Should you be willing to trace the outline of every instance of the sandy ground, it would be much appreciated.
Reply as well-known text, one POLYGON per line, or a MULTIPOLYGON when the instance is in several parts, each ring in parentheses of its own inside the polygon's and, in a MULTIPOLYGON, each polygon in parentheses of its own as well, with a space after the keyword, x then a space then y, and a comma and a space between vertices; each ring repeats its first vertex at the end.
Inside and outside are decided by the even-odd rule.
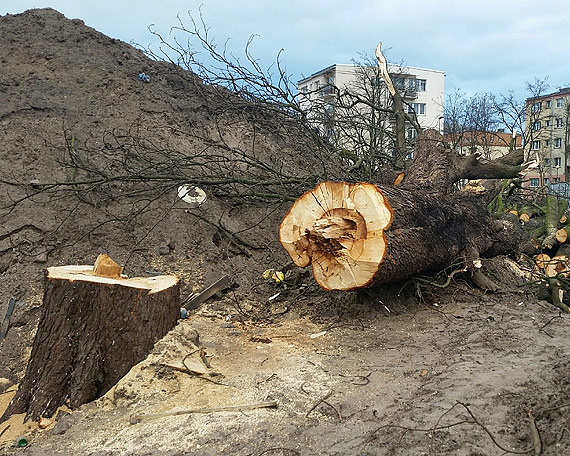
MULTIPOLYGON (((534 450, 527 413, 532 410, 546 456, 569 454, 567 379, 569 360, 568 318, 560 316, 556 308, 522 292, 505 291, 490 296, 459 283, 453 285, 428 305, 405 297, 373 304, 333 304, 337 317, 319 317, 306 310, 293 308, 275 321, 268 323, 245 320, 228 301, 211 302, 179 325, 158 344, 150 358, 137 366, 103 398, 65 417, 52 429, 31 431, 27 454, 144 455, 158 454, 249 455, 490 455, 534 450), (201 379, 160 365, 178 362, 197 349, 196 343, 206 349, 214 376, 205 373, 201 379), (134 415, 262 403, 276 400, 277 408, 186 414, 145 419, 134 425, 128 421, 134 415)), ((4 454, 14 454, 15 449, 4 439, 4 454)), ((198 352, 189 357, 199 364, 198 352)))

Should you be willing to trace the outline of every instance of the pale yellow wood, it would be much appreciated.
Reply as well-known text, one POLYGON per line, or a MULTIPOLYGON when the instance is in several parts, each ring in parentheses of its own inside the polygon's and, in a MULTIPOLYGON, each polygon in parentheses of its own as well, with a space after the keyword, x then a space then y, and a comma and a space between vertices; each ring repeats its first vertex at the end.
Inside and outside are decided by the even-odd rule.
POLYGON ((123 267, 116 263, 109 255, 105 254, 100 254, 97 258, 93 267, 93 273, 98 276, 103 277, 116 278, 120 278, 122 273, 123 267))
POLYGON ((565 243, 567 239, 568 235, 567 231, 564 229, 560 229, 556 231, 555 236, 556 240, 560 243, 565 243))
POLYGON ((362 287, 371 282, 384 257, 386 247, 384 231, 392 222, 392 211, 386 199, 378 187, 368 183, 352 184, 341 182, 323 182, 314 189, 306 193, 295 202, 280 226, 280 241, 297 266, 305 267, 312 263, 314 278, 323 288, 331 290, 345 290, 362 287))
POLYGON ((540 254, 538 255, 537 255, 535 260, 537 267, 543 269, 547 265, 551 258, 549 255, 545 254, 540 254))
POLYGON ((569 263, 569 258, 563 255, 556 255, 546 263, 544 267, 546 277, 554 277, 559 274, 563 274, 567 277, 570 270, 569 263))
POLYGON ((117 284, 123 286, 143 289, 148 290, 148 294, 156 293, 175 285, 179 281, 178 277, 170 275, 168 276, 156 276, 145 278, 141 277, 133 278, 122 277, 118 278, 101 277, 94 274, 92 265, 70 265, 64 266, 51 267, 47 269, 47 275, 48 279, 61 279, 71 281, 80 281, 93 282, 107 284, 117 284))

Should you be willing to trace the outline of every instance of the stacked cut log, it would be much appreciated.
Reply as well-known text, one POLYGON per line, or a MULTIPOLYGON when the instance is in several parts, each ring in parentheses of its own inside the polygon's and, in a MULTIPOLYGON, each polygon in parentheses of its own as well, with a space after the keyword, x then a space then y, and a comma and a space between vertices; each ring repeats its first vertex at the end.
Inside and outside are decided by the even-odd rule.
POLYGON ((562 310, 568 312, 568 306, 564 303, 566 290, 570 284, 566 279, 570 278, 570 226, 568 215, 568 201, 564 199, 558 199, 552 195, 546 195, 543 205, 534 204, 534 206, 521 209, 519 217, 528 234, 535 249, 535 263, 537 274, 544 277, 544 281, 547 285, 553 304, 562 310))
POLYGON ((419 136, 415 149, 415 159, 399 184, 378 186, 371 183, 324 182, 298 199, 283 220, 280 229, 280 241, 298 267, 312 266, 315 281, 326 290, 352 290, 406 278, 426 271, 442 269, 461 259, 475 278, 479 257, 515 252, 523 243, 524 237, 518 219, 512 214, 500 220, 491 217, 482 199, 465 192, 454 192, 454 184, 462 179, 492 178, 497 179, 516 177, 522 169, 523 153, 518 149, 500 160, 484 161, 473 155, 461 157, 446 147, 440 134, 430 129, 419 136))

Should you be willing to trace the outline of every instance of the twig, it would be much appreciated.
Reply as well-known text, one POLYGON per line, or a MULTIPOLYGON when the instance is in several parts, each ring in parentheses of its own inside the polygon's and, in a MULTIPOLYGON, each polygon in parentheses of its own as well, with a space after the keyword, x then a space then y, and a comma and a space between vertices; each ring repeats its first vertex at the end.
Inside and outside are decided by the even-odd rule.
POLYGON ((0 437, 2 437, 2 436, 11 426, 9 423, 0 433, 0 437))
MULTIPOLYGON (((333 409, 337 414, 339 419, 339 422, 342 422, 342 416, 339 410, 335 406, 328 402, 327 403, 327 399, 333 394, 333 391, 331 390, 323 397, 316 402, 307 413, 305 416, 307 417, 322 403, 326 404, 327 405, 333 409)), ((306 393, 306 394, 310 394, 304 389, 304 383, 301 387, 302 391, 306 393)))
POLYGON ((539 331, 543 331, 555 318, 561 318, 561 313, 559 313, 559 315, 551 317, 548 322, 543 325, 539 330, 539 331))
POLYGON ((498 448, 505 452, 515 454, 527 454, 535 449, 530 449, 521 451, 513 450, 509 450, 502 446, 496 439, 486 426, 481 423, 475 416, 472 412, 468 405, 462 402, 458 401, 458 404, 465 408, 465 409, 469 414, 472 418, 474 422, 482 428, 487 434, 498 448))
POLYGON ((206 351, 203 346, 200 349, 200 357, 202 360, 205 366, 209 369, 211 368, 211 366, 207 358, 206 351))
POLYGON ((334 405, 330 403, 325 400, 322 400, 322 404, 323 403, 327 405, 333 409, 337 413, 339 420, 339 422, 342 422, 342 416, 339 410, 334 405))
POLYGON ((466 272, 468 268, 464 267, 455 270, 451 272, 447 278, 443 283, 439 283, 434 280, 428 278, 424 276, 415 276, 405 283, 400 291, 411 281, 416 281, 430 285, 439 288, 447 288, 450 284, 453 278, 457 273, 466 272))
POLYGON ((349 375, 339 374, 340 377, 349 378, 362 379, 363 383, 359 383, 351 382, 351 384, 358 386, 364 386, 369 384, 370 382, 370 378, 369 378, 372 373, 371 371, 369 374, 365 375, 349 375))
POLYGON ((300 453, 298 451, 291 449, 283 447, 273 447, 275 448, 270 448, 264 451, 257 456, 262 456, 270 452, 277 451, 285 451, 290 452, 296 455, 300 455, 300 453))
POLYGON ((400 425, 392 424, 387 424, 379 427, 371 432, 368 437, 370 441, 379 430, 386 428, 395 428, 402 429, 408 432, 433 432, 437 430, 447 429, 464 424, 476 424, 484 430, 498 448, 506 453, 515 454, 526 454, 535 451, 535 446, 531 449, 520 451, 507 449, 500 444, 486 426, 481 423, 475 416, 470 409, 467 404, 457 401, 457 403, 448 410, 441 416, 433 427, 429 428, 412 428, 400 425), (439 423, 443 417, 453 410, 458 405, 462 406, 468 413, 471 416, 472 420, 464 420, 452 423, 448 425, 439 425, 439 423))
POLYGON ((130 424, 136 424, 145 419, 159 418, 169 416, 173 416, 196 413, 210 413, 228 411, 237 411, 250 410, 262 408, 277 408, 278 405, 276 401, 269 401, 265 402, 224 406, 209 408, 188 409, 175 411, 151 414, 144 414, 132 415, 129 420, 130 424))
POLYGON ((570 405, 570 403, 564 403, 562 404, 557 406, 553 406, 546 408, 541 409, 536 412, 536 417, 541 417, 546 412, 562 409, 561 408, 569 407, 570 405))
POLYGON ((531 437, 533 445, 535 456, 539 456, 542 452, 542 443, 540 435, 532 411, 528 411, 528 417, 531 437))
POLYGON ((17 391, 17 387, 16 389, 9 389, 0 393, 0 395, 11 393, 17 391))
POLYGON ((329 391, 326 395, 317 401, 306 414, 306 418, 307 417, 322 403, 332 395, 333 391, 329 391))
POLYGON ((209 378, 205 377, 204 376, 195 374, 186 364, 186 362, 187 358, 197 351, 200 351, 198 350, 194 350, 194 351, 185 356, 183 360, 182 359, 182 363, 186 369, 186 372, 190 375, 196 378, 204 380, 217 385, 224 386, 230 386, 230 385, 215 381, 209 378))

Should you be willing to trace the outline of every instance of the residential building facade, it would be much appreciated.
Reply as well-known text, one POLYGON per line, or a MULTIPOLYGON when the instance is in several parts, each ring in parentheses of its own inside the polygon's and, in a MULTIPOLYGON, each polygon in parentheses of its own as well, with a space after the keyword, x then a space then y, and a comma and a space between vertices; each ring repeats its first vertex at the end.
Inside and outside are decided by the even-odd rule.
MULTIPOLYGON (((371 105, 390 109, 393 103, 384 81, 376 67, 345 64, 334 64, 299 81, 297 86, 300 97, 301 108, 309 114, 309 119, 325 138, 347 149, 355 149, 357 145, 376 149, 389 148, 389 142, 393 140, 394 116, 386 112, 371 109, 371 105), (346 97, 346 92, 354 95, 346 97), (347 127, 347 119, 351 121, 347 127)), ((394 85, 402 95, 405 111, 411 116, 415 115, 418 123, 422 128, 432 128, 442 131, 443 123, 444 83, 445 75, 443 71, 411 67, 401 67, 389 64, 389 72, 394 85)), ((406 123, 406 139, 413 141, 417 133, 410 123, 406 123)))
POLYGON ((476 153, 487 159, 492 160, 499 158, 507 154, 511 151, 511 145, 515 148, 521 148, 522 144, 522 136, 518 134, 505 133, 503 129, 495 132, 469 131, 453 134, 448 134, 444 135, 444 139, 458 155, 466 155, 476 153))
POLYGON ((526 99, 525 125, 526 133, 530 147, 530 158, 538 157, 539 166, 536 170, 526 176, 528 180, 527 185, 531 187, 537 187, 560 182, 570 182, 570 145, 569 141, 570 123, 570 86, 543 96, 526 99))

